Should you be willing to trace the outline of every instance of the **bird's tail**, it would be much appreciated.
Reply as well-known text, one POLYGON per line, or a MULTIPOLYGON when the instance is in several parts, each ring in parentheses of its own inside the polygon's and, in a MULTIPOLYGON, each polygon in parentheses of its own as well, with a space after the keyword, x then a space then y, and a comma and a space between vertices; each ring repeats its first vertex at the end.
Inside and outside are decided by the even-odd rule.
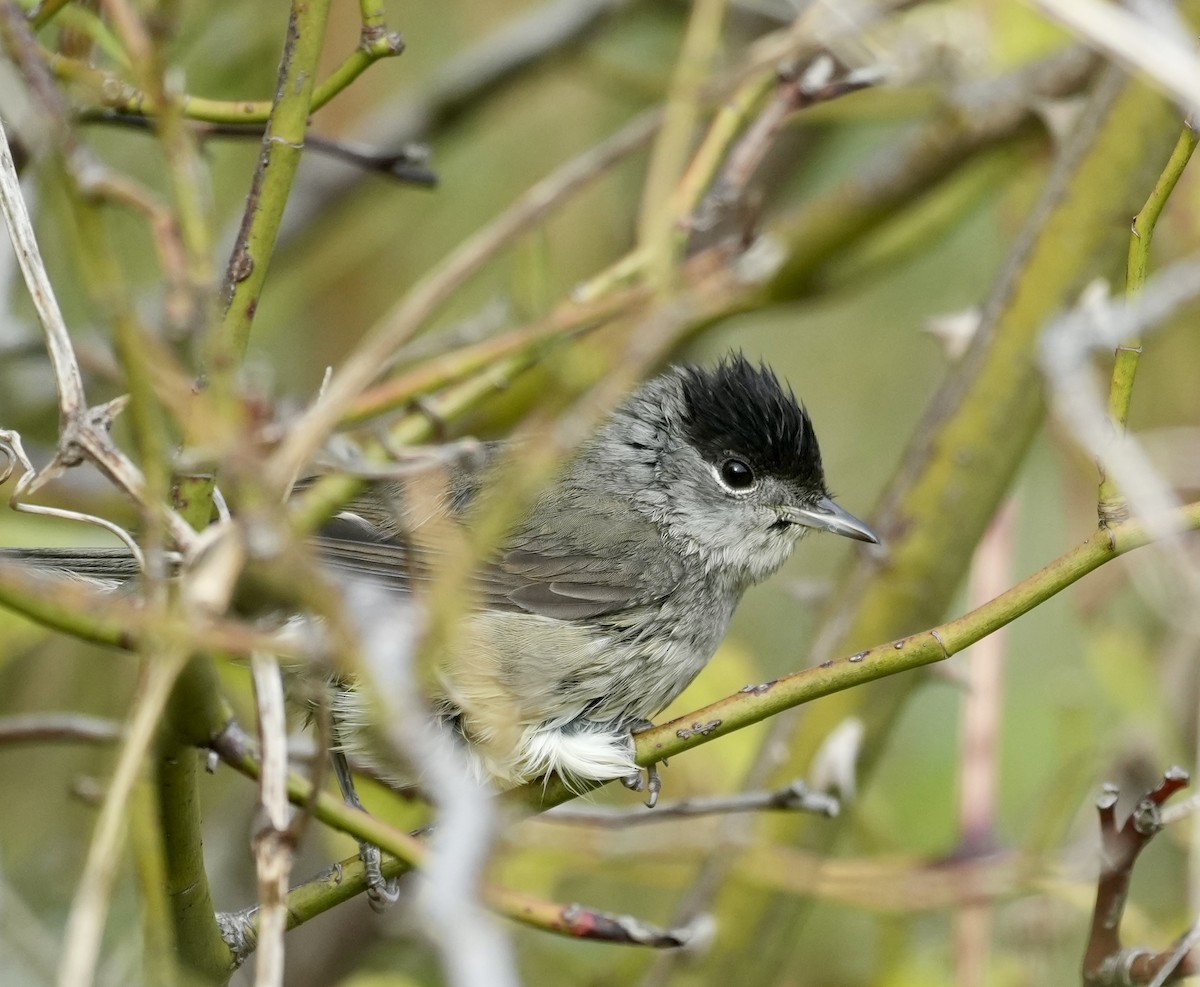
POLYGON ((14 565, 27 567, 38 572, 106 582, 122 582, 135 578, 140 572, 137 560, 128 550, 120 548, 0 548, 0 566, 14 565))

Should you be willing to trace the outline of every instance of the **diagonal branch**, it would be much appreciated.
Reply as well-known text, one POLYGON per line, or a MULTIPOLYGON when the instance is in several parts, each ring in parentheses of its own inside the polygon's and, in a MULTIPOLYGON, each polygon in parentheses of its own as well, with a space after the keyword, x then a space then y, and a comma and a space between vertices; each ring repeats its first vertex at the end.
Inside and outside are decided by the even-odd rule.
MULTIPOLYGON (((1101 531, 981 607, 938 626, 851 655, 825 661, 767 683, 747 687, 737 693, 688 714, 635 735, 638 765, 652 765, 789 709, 850 688, 947 659, 1048 600, 1093 570, 1121 555, 1152 542, 1154 529, 1137 520, 1101 531)), ((544 778, 507 793, 505 798, 520 806, 543 809, 563 803, 581 794, 568 788, 557 778, 544 778)), ((1175 529, 1200 530, 1200 501, 1176 511, 1170 520, 1175 529)))

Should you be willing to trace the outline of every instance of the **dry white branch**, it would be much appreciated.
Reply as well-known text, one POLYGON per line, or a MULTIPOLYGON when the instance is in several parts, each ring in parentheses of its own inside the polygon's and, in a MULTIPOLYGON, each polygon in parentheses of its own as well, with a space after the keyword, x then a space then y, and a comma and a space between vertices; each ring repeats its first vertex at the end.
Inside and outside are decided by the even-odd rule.
POLYGON ((292 839, 289 830, 291 813, 287 790, 288 761, 287 730, 283 683, 278 661, 272 656, 256 652, 250 659, 257 707, 262 768, 259 785, 263 822, 254 842, 259 894, 255 987, 282 987, 285 964, 284 936, 287 922, 286 896, 293 857, 292 839))
POLYGON ((1047 16, 1061 24, 1090 46, 1108 55, 1126 67, 1155 81, 1181 106, 1190 120, 1200 118, 1200 60, 1196 54, 1192 33, 1182 21, 1172 5, 1165 3, 1139 4, 1132 8, 1098 0, 1031 0, 1033 5, 1047 16))
MULTIPOLYGON (((140 471, 113 443, 109 433, 113 422, 126 403, 123 398, 89 409, 73 346, 43 262, 24 201, 6 133, 0 123, 0 206, 28 289, 43 329, 59 396, 60 432, 56 457, 40 471, 34 470, 15 432, 0 433, 0 452, 9 458, 3 476, 8 477, 15 459, 26 470, 11 497, 14 509, 100 524, 130 545, 132 538, 114 525, 96 517, 41 507, 22 502, 44 485, 85 459, 91 461, 117 486, 145 510, 151 509, 145 500, 144 479, 140 471)), ((163 510, 168 531, 182 550, 190 548, 196 535, 192 528, 172 510, 163 510)))
POLYGON ((41 258, 21 189, 6 133, 0 122, 0 205, 13 242, 19 264, 46 336, 47 346, 59 392, 61 414, 64 419, 76 418, 84 412, 86 405, 82 379, 63 317, 41 258))

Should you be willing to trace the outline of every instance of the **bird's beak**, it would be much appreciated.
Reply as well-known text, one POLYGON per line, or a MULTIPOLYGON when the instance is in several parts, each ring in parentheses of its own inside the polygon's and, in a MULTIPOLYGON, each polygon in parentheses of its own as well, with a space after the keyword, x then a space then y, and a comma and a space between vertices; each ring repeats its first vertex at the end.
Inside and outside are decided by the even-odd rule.
POLYGON ((812 507, 787 507, 785 516, 789 522, 831 532, 865 542, 880 544, 880 538, 867 524, 854 516, 840 506, 829 497, 823 497, 812 507))

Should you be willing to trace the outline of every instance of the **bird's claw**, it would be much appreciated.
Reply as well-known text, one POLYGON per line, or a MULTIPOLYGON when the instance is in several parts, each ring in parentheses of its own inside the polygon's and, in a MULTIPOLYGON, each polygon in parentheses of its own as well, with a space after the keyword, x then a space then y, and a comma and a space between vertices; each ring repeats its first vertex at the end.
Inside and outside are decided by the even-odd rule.
POLYGON ((388 880, 382 875, 382 855, 380 849, 372 843, 360 843, 359 854, 364 866, 367 885, 367 893, 369 904, 374 911, 381 912, 398 902, 400 897, 399 881, 395 878, 388 880))
POLYGON ((623 785, 634 792, 647 792, 647 797, 644 803, 648 808, 654 808, 658 800, 662 785, 661 779, 656 766, 652 764, 621 779, 623 785))
MULTIPOLYGON (((645 791, 648 795, 644 804, 649 808, 654 808, 657 804, 662 785, 656 764, 651 764, 643 770, 639 770, 622 779, 622 783, 632 791, 640 792, 645 791)), ((646 718, 632 722, 629 726, 632 744, 634 734, 652 728, 655 724, 646 718)), ((665 758, 662 763, 667 764, 665 758)))

